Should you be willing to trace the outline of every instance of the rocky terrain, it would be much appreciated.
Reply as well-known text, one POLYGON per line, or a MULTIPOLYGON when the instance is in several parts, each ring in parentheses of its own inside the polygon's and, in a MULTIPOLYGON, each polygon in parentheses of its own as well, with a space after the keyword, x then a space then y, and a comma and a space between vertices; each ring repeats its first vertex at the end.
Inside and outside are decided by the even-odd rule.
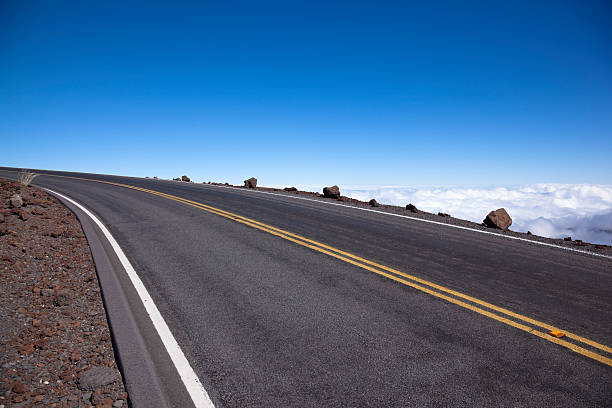
POLYGON ((606 255, 612 257, 612 246, 585 242, 568 237, 561 239, 550 238, 534 235, 529 232, 525 233, 513 231, 509 228, 511 224, 511 219, 504 209, 495 209, 488 214, 483 214, 483 223, 478 223, 453 217, 449 214, 440 212, 435 214, 420 210, 410 202, 404 207, 382 204, 373 199, 367 202, 348 197, 342 195, 338 186, 325 187, 321 193, 298 190, 296 187, 275 188, 257 187, 255 178, 254 184, 245 180, 245 186, 238 186, 227 183, 207 182, 212 185, 239 188, 245 188, 290 195, 298 195, 319 200, 338 202, 347 205, 365 208, 374 208, 379 211, 402 215, 465 227, 535 241, 606 255))
POLYGON ((114 356, 109 329, 91 254, 80 224, 73 213, 51 196, 38 189, 0 178, 0 315, 0 363, 2 371, 0 382, 0 407, 127 407, 127 396, 114 356))

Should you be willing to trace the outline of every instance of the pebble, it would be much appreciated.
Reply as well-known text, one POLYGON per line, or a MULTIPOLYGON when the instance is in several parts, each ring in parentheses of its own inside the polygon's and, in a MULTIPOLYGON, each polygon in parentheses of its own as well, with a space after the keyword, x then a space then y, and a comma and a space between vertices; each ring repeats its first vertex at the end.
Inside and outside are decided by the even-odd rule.
POLYGON ((79 376, 78 383, 78 387, 83 390, 85 389, 89 390, 97 388, 114 382, 117 377, 117 373, 115 369, 110 367, 94 367, 84 372, 79 376))

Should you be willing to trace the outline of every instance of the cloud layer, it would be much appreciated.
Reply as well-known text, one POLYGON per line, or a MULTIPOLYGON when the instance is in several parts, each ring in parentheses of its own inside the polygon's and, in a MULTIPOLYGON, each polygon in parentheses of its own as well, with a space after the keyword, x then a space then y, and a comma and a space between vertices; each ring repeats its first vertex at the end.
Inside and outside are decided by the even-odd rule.
POLYGON ((560 184, 534 184, 528 185, 487 188, 414 188, 390 186, 388 187, 342 188, 342 194, 366 201, 373 198, 382 203, 404 206, 408 203, 414 203, 418 208, 431 212, 445 212, 457 217, 477 222, 481 222, 490 210, 504 207, 514 220, 511 229, 524 232, 529 231, 537 235, 555 238, 569 236, 573 238, 596 243, 612 244, 612 185, 560 184))

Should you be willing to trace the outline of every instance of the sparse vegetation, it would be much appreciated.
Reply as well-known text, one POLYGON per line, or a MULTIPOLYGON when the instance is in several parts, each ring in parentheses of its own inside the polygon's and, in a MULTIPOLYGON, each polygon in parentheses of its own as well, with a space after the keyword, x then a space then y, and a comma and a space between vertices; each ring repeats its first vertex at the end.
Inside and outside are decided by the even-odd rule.
POLYGON ((25 186, 28 186, 37 175, 36 173, 25 170, 20 170, 17 175, 17 179, 19 183, 25 186))

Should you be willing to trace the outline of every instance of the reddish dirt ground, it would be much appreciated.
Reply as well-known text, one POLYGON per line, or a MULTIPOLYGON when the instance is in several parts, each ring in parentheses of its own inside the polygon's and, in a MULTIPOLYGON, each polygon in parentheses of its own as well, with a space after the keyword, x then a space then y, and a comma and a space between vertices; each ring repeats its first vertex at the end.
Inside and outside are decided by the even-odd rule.
POLYGON ((2 373, 0 384, 0 407, 85 407, 92 406, 115 407, 127 406, 127 396, 114 356, 108 325, 95 270, 89 247, 80 224, 72 212, 57 200, 40 189, 28 187, 0 178, 0 343, 0 362, 2 373), (21 198, 21 207, 18 199, 10 200, 17 193, 21 198))

